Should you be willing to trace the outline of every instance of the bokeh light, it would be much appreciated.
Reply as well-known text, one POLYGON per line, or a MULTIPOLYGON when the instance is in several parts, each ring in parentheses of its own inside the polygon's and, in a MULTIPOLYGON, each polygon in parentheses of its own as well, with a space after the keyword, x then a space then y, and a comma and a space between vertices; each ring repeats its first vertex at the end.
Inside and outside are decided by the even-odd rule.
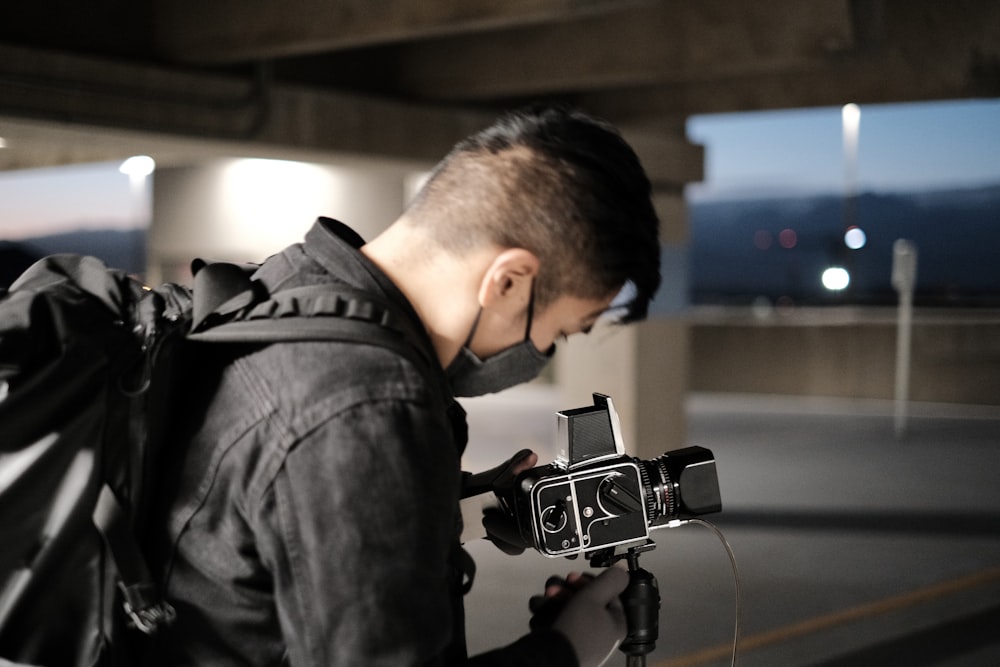
POLYGON ((844 242, 847 247, 853 250, 858 250, 864 247, 867 242, 867 237, 865 232, 858 226, 851 226, 846 231, 844 235, 844 242))
POLYGON ((834 291, 839 291, 844 289, 850 284, 850 275, 848 271, 841 267, 830 267, 823 272, 822 277, 822 283, 827 290, 834 291))

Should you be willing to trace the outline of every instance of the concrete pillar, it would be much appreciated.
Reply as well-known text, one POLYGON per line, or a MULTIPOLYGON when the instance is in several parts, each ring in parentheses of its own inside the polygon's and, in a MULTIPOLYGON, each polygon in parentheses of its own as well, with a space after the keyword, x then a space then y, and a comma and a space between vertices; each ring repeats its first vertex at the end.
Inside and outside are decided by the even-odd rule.
POLYGON ((648 459, 686 444, 685 400, 688 386, 689 362, 689 326, 684 316, 689 302, 688 241, 688 220, 683 188, 685 183, 700 180, 703 172, 703 154, 700 147, 687 143, 683 123, 678 123, 654 141, 633 140, 626 131, 654 184, 654 203, 661 221, 661 252, 663 281, 646 321, 635 325, 598 328, 589 336, 574 338, 562 346, 556 358, 555 378, 563 406, 567 408, 592 404, 593 391, 612 396, 621 419, 623 435, 629 454, 648 459))
POLYGON ((245 159, 217 159, 194 165, 160 168, 154 174, 152 223, 149 231, 147 283, 154 284, 165 281, 186 283, 190 280, 189 265, 194 257, 245 262, 259 262, 290 244, 300 241, 318 216, 334 217, 350 225, 366 239, 370 239, 394 221, 402 211, 412 170, 394 166, 338 166, 277 160, 245 159))

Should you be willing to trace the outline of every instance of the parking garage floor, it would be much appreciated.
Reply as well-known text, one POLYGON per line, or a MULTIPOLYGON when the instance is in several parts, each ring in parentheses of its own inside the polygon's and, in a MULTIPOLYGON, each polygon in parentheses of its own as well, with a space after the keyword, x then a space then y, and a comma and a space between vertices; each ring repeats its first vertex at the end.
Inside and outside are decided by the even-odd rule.
MULTIPOLYGON (((895 437, 891 402, 697 393, 688 399, 688 443, 710 448, 716 456, 724 510, 708 517, 732 547, 741 583, 737 665, 838 667, 851 665, 962 666, 1000 665, 1000 424, 1000 407, 911 404, 905 435, 895 437)), ((724 546, 714 531, 692 524, 652 533, 658 548, 641 556, 640 564, 657 577, 662 601, 657 649, 645 658, 650 667, 720 666, 731 664, 737 615, 736 579, 724 546)), ((468 642, 473 653, 510 642, 527 630, 527 602, 549 575, 586 567, 584 562, 545 558, 534 552, 508 557, 481 539, 465 545, 479 563, 475 586, 467 599, 468 642)), ((561 405, 543 388, 531 387, 469 401, 471 442, 464 466, 472 471, 492 464, 501 456, 528 445, 551 459, 556 410, 580 406, 561 405)), ((625 655, 618 654, 608 664, 626 664, 625 655)))

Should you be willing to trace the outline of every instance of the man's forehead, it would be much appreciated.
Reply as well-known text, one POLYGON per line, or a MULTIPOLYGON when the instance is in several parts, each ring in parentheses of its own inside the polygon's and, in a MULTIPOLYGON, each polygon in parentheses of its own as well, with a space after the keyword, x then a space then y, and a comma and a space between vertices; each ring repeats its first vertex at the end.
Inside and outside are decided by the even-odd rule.
POLYGON ((595 320, 608 311, 613 301, 613 297, 609 296, 603 299, 571 296, 563 296, 555 302, 555 306, 566 316, 581 321, 595 320))

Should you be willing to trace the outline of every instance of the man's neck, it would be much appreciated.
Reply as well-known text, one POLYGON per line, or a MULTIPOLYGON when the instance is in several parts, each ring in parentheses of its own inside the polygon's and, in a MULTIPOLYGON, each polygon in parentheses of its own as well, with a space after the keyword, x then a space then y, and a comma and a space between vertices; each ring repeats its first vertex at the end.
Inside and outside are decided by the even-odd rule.
POLYGON ((481 271, 476 270, 477 261, 484 263, 478 256, 485 253, 474 253, 466 258, 458 258, 432 245, 429 240, 404 223, 398 222, 361 248, 361 252, 381 270, 397 286, 413 307, 430 337, 439 361, 443 368, 447 367, 458 353, 466 338, 478 311, 477 294, 481 271))

